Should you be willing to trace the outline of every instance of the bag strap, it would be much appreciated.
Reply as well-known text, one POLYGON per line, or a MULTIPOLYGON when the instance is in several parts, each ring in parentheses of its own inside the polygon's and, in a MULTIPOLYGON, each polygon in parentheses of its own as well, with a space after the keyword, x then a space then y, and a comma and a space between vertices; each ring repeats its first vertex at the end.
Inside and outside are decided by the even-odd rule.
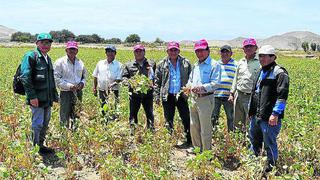
POLYGON ((29 63, 32 70, 34 69, 38 60, 38 53, 35 51, 33 51, 34 58, 32 59, 34 60, 30 60, 33 58, 29 59, 29 63))

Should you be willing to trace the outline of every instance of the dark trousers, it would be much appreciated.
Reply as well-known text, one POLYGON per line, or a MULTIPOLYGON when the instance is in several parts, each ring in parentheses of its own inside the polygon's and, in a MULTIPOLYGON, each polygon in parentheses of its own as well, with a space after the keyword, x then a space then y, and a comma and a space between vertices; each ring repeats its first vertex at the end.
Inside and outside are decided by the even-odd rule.
POLYGON ((131 127, 138 123, 138 113, 141 105, 141 103, 143 107, 146 114, 147 120, 147 127, 151 129, 154 129, 154 123, 153 104, 153 97, 140 97, 130 96, 130 115, 129 119, 130 125, 131 127))
MULTIPOLYGON (((99 97, 101 101, 101 108, 103 108, 103 106, 107 103, 108 99, 108 96, 106 92, 106 91, 99 90, 99 97)), ((110 90, 114 93, 115 97, 115 103, 114 107, 115 106, 119 103, 119 90, 110 90)), ((104 109, 103 111, 102 109, 102 114, 105 115, 104 109)), ((109 93, 108 94, 111 92, 109 90, 109 93)))
POLYGON ((75 111, 76 111, 76 107, 77 101, 83 102, 82 101, 82 92, 81 90, 76 92, 68 91, 61 91, 60 94, 60 123, 68 127, 70 119, 74 119, 78 118, 75 111))
POLYGON ((168 101, 162 101, 163 108, 164 112, 164 116, 166 120, 167 125, 167 129, 172 133, 174 127, 174 123, 175 107, 177 107, 179 114, 179 115, 182 120, 183 125, 184 127, 184 131, 186 135, 187 141, 191 142, 190 129, 190 112, 189 110, 187 97, 181 94, 178 98, 177 100, 176 96, 178 95, 170 94, 169 93, 167 100, 168 101))

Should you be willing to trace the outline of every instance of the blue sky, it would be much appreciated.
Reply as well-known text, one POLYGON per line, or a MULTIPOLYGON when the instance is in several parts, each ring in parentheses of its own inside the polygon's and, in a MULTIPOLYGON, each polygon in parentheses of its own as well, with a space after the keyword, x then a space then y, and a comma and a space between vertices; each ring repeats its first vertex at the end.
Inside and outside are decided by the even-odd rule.
POLYGON ((174 40, 178 41, 185 40, 195 40, 205 38, 209 40, 218 39, 227 40, 241 36, 246 37, 265 38, 274 35, 280 34, 291 31, 302 30, 311 31, 320 35, 320 18, 318 11, 320 5, 320 1, 313 0, 309 1, 293 0, 259 0, 253 1, 247 0, 235 1, 227 0, 219 1, 207 0, 203 1, 189 0, 138 0, 134 1, 130 0, 55 0, 10 0, 2 1, 0 5, 0 24, 24 32, 31 32, 32 34, 54 30, 68 29, 77 35, 82 34, 91 34, 95 33, 105 38, 119 37, 123 40, 130 34, 135 33, 139 35, 143 41, 153 41, 158 37, 167 41, 174 40))

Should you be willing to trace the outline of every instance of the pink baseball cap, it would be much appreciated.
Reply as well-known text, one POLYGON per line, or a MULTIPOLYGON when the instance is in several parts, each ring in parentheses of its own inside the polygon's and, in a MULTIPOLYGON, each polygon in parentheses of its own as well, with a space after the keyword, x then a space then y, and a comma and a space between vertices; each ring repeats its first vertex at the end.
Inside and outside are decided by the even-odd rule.
POLYGON ((135 50, 133 51, 140 50, 145 50, 145 48, 142 44, 138 44, 136 45, 135 45, 133 49, 135 50))
POLYGON ((66 44, 66 49, 73 48, 78 49, 78 43, 75 41, 68 41, 66 44))
POLYGON ((201 39, 201 40, 195 42, 194 49, 194 50, 203 49, 207 49, 208 47, 208 43, 205 39, 201 39))
POLYGON ((248 38, 244 40, 243 43, 243 47, 249 45, 257 46, 257 43, 255 39, 253 38, 248 38))
POLYGON ((180 47, 178 42, 172 41, 170 42, 168 42, 167 46, 167 50, 173 49, 177 49, 180 50, 180 47))

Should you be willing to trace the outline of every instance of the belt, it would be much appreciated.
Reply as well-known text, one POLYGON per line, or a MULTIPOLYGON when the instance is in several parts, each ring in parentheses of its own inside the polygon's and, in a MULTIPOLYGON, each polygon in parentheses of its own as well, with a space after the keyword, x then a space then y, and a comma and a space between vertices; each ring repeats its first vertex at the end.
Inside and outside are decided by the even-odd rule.
POLYGON ((211 92, 207 93, 197 94, 197 97, 203 97, 208 96, 213 94, 213 92, 211 92))
POLYGON ((168 95, 176 96, 178 93, 168 93, 168 95))
POLYGON ((236 90, 242 94, 247 95, 251 95, 251 93, 246 93, 238 90, 236 90))

